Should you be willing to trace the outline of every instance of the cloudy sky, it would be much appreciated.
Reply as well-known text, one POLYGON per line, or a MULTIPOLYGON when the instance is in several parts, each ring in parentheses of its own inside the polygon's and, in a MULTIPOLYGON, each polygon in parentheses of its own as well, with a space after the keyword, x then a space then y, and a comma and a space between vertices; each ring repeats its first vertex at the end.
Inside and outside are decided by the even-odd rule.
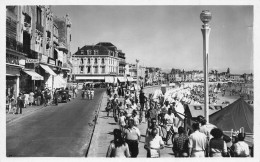
POLYGON ((196 69, 201 71, 203 67, 203 51, 201 27, 202 23, 199 17, 201 11, 207 9, 212 12, 212 19, 210 23, 211 30, 209 48, 209 69, 216 69, 219 71, 225 71, 229 67, 232 73, 249 73, 253 72, 253 43, 252 39, 253 25, 253 6, 174 6, 172 5, 164 6, 77 6, 52 6, 53 13, 58 16, 63 16, 67 14, 71 17, 72 25, 72 47, 71 52, 75 53, 78 47, 95 44, 99 42, 111 42, 125 53, 127 62, 134 63, 136 58, 140 60, 141 65, 148 66, 160 67, 164 69, 178 68, 188 70, 196 69))

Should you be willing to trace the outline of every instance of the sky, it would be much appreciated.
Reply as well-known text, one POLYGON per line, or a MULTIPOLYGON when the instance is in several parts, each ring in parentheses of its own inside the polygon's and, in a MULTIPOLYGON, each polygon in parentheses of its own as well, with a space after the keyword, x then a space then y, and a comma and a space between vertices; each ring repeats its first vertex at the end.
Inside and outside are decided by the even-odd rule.
POLYGON ((209 40, 209 70, 218 70, 219 72, 226 71, 229 66, 232 74, 253 73, 253 43, 252 39, 253 29, 253 6, 176 6, 172 5, 158 6, 112 6, 89 6, 85 5, 79 6, 76 5, 72 6, 52 6, 52 10, 55 15, 61 17, 67 14, 70 16, 72 23, 72 39, 71 50, 72 54, 85 45, 92 45, 101 42, 110 42, 126 54, 126 61, 134 64, 136 59, 140 60, 140 64, 144 66, 159 67, 166 71, 172 68, 188 70, 203 70, 203 42, 201 29, 203 24, 200 19, 200 13, 204 10, 210 10, 213 19, 209 22, 211 29, 209 40))

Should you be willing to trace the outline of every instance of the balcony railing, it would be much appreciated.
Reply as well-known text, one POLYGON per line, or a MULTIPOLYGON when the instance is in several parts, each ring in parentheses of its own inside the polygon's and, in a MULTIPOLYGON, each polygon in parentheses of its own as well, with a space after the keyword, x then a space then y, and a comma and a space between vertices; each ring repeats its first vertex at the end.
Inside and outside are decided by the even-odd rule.
POLYGON ((23 44, 20 42, 19 42, 12 38, 8 37, 6 37, 6 48, 8 48, 16 51, 25 53, 24 50, 23 44))

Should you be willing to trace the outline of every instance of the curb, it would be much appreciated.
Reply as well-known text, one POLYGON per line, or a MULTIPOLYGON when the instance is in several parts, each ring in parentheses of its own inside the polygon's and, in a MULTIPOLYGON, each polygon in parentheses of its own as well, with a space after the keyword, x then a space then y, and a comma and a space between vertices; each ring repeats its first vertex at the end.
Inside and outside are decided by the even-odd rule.
POLYGON ((101 99, 99 103, 99 106, 94 119, 94 124, 95 122, 94 126, 90 140, 90 142, 87 149, 85 156, 85 157, 89 157, 88 156, 91 146, 93 143, 92 143, 95 132, 96 128, 95 130, 97 124, 99 124, 98 120, 99 118, 98 119, 99 114, 103 101, 106 97, 106 93, 104 91, 101 99))

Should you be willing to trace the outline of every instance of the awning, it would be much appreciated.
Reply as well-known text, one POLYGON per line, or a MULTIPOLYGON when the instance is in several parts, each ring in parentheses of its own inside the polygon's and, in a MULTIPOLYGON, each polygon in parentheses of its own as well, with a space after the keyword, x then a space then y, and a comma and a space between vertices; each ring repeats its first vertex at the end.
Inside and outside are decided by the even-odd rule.
POLYGON ((76 80, 104 80, 105 78, 106 77, 98 76, 76 76, 76 80))
POLYGON ((32 80, 44 80, 43 76, 42 76, 37 73, 33 71, 23 71, 32 77, 32 80))
POLYGON ((105 82, 108 83, 114 83, 114 78, 112 77, 105 77, 105 82))
POLYGON ((58 75, 54 77, 54 83, 53 88, 63 88, 61 87, 66 88, 67 83, 66 82, 61 76, 58 75))
POLYGON ((126 82, 126 79, 123 77, 117 77, 120 82, 126 82))
POLYGON ((47 72, 51 75, 57 76, 56 75, 56 74, 49 66, 40 64, 41 67, 47 72))

